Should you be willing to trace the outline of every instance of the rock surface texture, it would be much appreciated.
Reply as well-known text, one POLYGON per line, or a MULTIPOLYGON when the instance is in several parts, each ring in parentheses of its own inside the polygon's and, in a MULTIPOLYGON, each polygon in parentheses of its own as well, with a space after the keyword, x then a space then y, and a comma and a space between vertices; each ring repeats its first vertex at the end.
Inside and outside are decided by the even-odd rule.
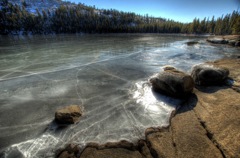
MULTIPOLYGON (((194 93, 176 113, 171 120, 170 127, 161 129, 153 128, 147 129, 145 134, 146 136, 145 140, 141 140, 135 145, 131 143, 124 141, 117 143, 108 143, 104 145, 90 144, 83 150, 69 152, 69 157, 92 158, 122 158, 120 157, 129 158, 191 158, 195 157, 200 158, 239 158, 240 156, 240 94, 237 90, 240 86, 237 84, 240 80, 240 59, 226 59, 207 63, 217 66, 224 66, 230 70, 229 76, 233 81, 231 85, 216 86, 206 87, 202 86, 198 89, 194 89, 194 93)), ((67 152, 66 150, 61 153, 67 157, 67 152)))
POLYGON ((87 147, 83 152, 81 156, 81 158, 110 158, 108 157, 115 158, 143 158, 143 157, 140 152, 136 150, 135 151, 127 150, 129 149, 119 148, 108 148, 100 150, 99 150, 95 148, 87 147))
POLYGON ((71 106, 67 106, 57 110, 55 113, 55 119, 57 123, 64 124, 73 124, 79 121, 79 120, 82 115, 82 111, 80 107, 81 106, 75 105, 69 105, 71 106))
POLYGON ((190 94, 191 94, 192 91, 194 87, 194 82, 191 76, 172 67, 169 66, 164 68, 164 71, 161 72, 155 76, 150 79, 150 83, 151 83, 154 90, 165 94, 170 96, 177 97, 184 97, 190 94))
POLYGON ((219 85, 224 84, 229 74, 229 70, 226 68, 221 67, 208 64, 198 64, 200 65, 195 65, 192 69, 191 75, 195 83, 195 84, 200 85, 219 85))
POLYGON ((58 158, 74 158, 79 157, 79 155, 80 147, 76 144, 70 144, 59 154, 58 158))
POLYGON ((240 35, 227 35, 225 36, 211 36, 206 40, 209 42, 215 44, 227 44, 233 46, 240 46, 240 35))

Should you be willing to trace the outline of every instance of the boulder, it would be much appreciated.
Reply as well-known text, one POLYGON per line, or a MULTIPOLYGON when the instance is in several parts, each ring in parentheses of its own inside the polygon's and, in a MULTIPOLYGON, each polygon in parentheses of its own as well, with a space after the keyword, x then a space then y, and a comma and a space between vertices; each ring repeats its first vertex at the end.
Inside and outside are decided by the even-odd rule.
POLYGON ((228 42, 229 41, 223 38, 217 37, 214 38, 208 38, 207 41, 211 43, 218 44, 227 44, 228 42))
POLYGON ((240 39, 240 35, 226 35, 224 36, 214 36, 208 37, 207 41, 211 43, 218 44, 228 44, 232 46, 239 46, 240 39))
POLYGON ((204 64, 198 64, 200 65, 195 65, 192 69, 191 75, 195 83, 195 84, 200 85, 220 85, 224 83, 227 78, 229 74, 229 70, 227 68, 217 67, 212 65, 204 64))
POLYGON ((228 43, 229 45, 234 46, 235 46, 235 45, 237 41, 233 40, 229 40, 228 43))
POLYGON ((240 46, 240 41, 237 41, 235 44, 235 46, 240 46))
POLYGON ((71 106, 67 106, 57 110, 55 113, 55 119, 57 123, 64 124, 73 124, 79 121, 79 120, 82 115, 82 111, 80 107, 81 106, 75 105, 69 105, 71 106))
POLYGON ((170 96, 180 98, 188 96, 192 91, 194 87, 194 82, 191 76, 174 68, 175 67, 168 66, 164 68, 163 67, 164 71, 159 73, 155 76, 150 79, 150 83, 152 84, 153 91, 154 90, 158 92, 163 93, 170 96))
POLYGON ((192 46, 198 44, 198 42, 196 41, 190 41, 188 42, 185 43, 189 46, 192 46))

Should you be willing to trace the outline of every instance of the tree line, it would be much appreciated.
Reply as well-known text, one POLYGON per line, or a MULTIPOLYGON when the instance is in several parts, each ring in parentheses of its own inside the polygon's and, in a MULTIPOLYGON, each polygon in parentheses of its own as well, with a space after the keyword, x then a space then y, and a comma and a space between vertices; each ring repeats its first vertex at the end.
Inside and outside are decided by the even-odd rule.
POLYGON ((230 14, 217 18, 212 17, 211 19, 204 18, 203 20, 196 18, 190 23, 183 23, 165 19, 163 18, 156 18, 148 15, 142 16, 134 13, 118 11, 113 9, 107 10, 103 9, 99 10, 94 7, 87 6, 83 4, 73 5, 62 5, 54 10, 43 10, 41 11, 37 10, 34 14, 27 11, 25 2, 24 4, 20 5, 9 3, 8 0, 3 0, 0 3, 0 34, 20 34, 18 33, 26 34, 30 33, 35 34, 67 33, 178 33, 199 34, 203 34, 207 33, 220 35, 227 34, 240 34, 240 14, 238 11, 234 11, 230 14))

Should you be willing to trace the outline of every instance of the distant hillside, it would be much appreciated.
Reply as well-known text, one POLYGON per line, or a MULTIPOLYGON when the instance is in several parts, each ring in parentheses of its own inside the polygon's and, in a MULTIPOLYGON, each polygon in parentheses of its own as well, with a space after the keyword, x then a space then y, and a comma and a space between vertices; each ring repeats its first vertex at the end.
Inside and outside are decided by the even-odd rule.
POLYGON ((163 18, 157 18, 146 15, 144 16, 129 12, 124 12, 112 9, 100 9, 82 4, 76 4, 59 0, 0 0, 0 34, 41 34, 64 33, 191 33, 200 34, 204 33, 219 34, 240 34, 240 12, 235 11, 231 14, 227 14, 221 18, 215 19, 214 17, 210 20, 206 18, 202 20, 195 18, 192 23, 182 23, 171 20, 167 20, 163 18))
POLYGON ((59 6, 64 5, 76 5, 70 2, 67 2, 59 0, 8 0, 8 2, 19 5, 20 6, 25 5, 26 10, 32 13, 37 13, 36 10, 42 11, 43 10, 48 10, 52 11, 56 10, 59 6))
MULTIPOLYGON (((68 1, 56 0, 9 0, 7 1, 13 4, 16 4, 20 6, 23 6, 23 4, 25 5, 25 9, 29 12, 35 14, 37 14, 37 10, 41 12, 41 11, 45 10, 46 11, 55 11, 62 5, 70 7, 73 7, 79 4, 72 3, 68 1)), ((90 6, 86 6, 85 5, 80 3, 80 5, 85 6, 82 9, 85 10, 86 8, 90 8, 94 9, 94 12, 100 14, 104 14, 104 12, 107 13, 103 10, 105 9, 97 9, 90 6)), ((157 19, 159 21, 165 21, 165 19, 161 18, 154 18, 157 19)), ((108 15, 111 13, 107 12, 108 15)))

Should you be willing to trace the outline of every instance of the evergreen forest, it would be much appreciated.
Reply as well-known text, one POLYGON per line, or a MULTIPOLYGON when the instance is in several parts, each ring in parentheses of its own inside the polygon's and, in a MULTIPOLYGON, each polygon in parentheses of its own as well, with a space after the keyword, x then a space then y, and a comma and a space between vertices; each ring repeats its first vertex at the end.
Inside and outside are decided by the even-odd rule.
POLYGON ((214 34, 218 35, 233 34, 240 34, 240 15, 239 11, 234 11, 230 14, 224 15, 219 18, 211 17, 213 18, 205 18, 201 20, 196 18, 190 23, 183 23, 161 18, 157 18, 146 15, 143 16, 128 12, 124 12, 112 9, 108 10, 104 9, 96 9, 95 7, 87 6, 83 4, 67 5, 62 5, 54 10, 36 10, 36 13, 31 13, 26 10, 27 3, 24 2, 20 5, 11 3, 6 0, 2 0, 0 3, 0 34, 20 34, 18 33, 27 34, 35 34, 68 33, 171 33, 204 34, 214 34))

